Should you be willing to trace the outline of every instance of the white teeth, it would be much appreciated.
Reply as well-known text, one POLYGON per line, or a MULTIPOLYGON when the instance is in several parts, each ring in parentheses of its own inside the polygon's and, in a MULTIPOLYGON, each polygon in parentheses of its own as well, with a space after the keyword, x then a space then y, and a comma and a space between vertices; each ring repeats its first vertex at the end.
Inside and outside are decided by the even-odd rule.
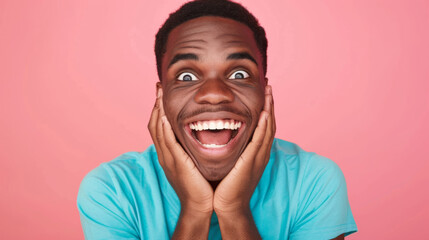
POLYGON ((223 121, 219 120, 217 121, 216 122, 216 129, 224 129, 223 124, 224 126, 223 121))
POLYGON ((226 144, 221 145, 211 144, 202 144, 204 147, 209 148, 220 148, 226 146, 226 144))
POLYGON ((189 124, 190 129, 198 131, 207 130, 217 130, 226 129, 235 130, 241 127, 242 123, 238 121, 232 120, 210 120, 206 121, 200 121, 194 122, 189 124))

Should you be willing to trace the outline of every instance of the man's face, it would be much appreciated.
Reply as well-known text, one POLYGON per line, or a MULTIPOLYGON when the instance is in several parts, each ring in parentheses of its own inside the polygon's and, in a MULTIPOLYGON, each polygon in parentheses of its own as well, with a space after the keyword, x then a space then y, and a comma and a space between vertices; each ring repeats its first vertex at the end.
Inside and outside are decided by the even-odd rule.
POLYGON ((162 61, 162 79, 161 86, 163 90, 163 98, 165 113, 179 142, 205 178, 210 181, 218 181, 225 177, 233 167, 250 140, 258 122, 259 116, 264 104, 264 90, 266 83, 263 73, 261 55, 254 40, 253 33, 246 25, 230 19, 209 16, 197 18, 186 22, 173 29, 169 35, 166 47, 166 52, 162 61))

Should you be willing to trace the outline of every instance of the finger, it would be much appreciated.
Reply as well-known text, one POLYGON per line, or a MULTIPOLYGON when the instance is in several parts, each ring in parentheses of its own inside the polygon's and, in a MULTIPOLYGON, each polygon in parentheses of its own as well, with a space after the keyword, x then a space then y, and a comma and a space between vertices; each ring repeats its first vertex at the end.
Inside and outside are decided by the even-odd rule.
POLYGON ((271 103, 271 113, 270 111, 271 115, 272 124, 273 138, 274 136, 274 135, 276 131, 276 124, 275 117, 274 104, 274 100, 272 91, 272 87, 270 86, 271 103))
POLYGON ((271 143, 268 140, 274 137, 275 129, 276 125, 275 124, 274 105, 273 100, 272 90, 271 86, 267 85, 266 92, 265 91, 266 101, 266 106, 267 110, 269 113, 267 124, 267 130, 266 128, 267 133, 264 140, 264 143, 271 143))
POLYGON ((250 154, 254 153, 253 157, 254 156, 256 156, 256 151, 261 150, 260 148, 264 142, 268 128, 268 123, 272 120, 270 119, 271 111, 271 86, 267 85, 265 88, 264 104, 263 111, 261 112, 257 127, 256 128, 253 136, 251 141, 245 151, 249 148, 248 152, 245 154, 250 154))
POLYGON ((267 128, 267 132, 270 132, 270 136, 273 135, 274 135, 275 131, 276 123, 275 125, 274 109, 274 105, 272 91, 272 87, 269 85, 267 85, 265 89, 265 97, 264 110, 268 112, 269 114, 268 124, 267 128))
POLYGON ((155 101, 155 104, 152 110, 151 116, 148 124, 148 128, 150 132, 152 139, 155 142, 153 143, 157 142, 156 137, 156 128, 158 119, 159 111, 159 102, 160 104, 159 92, 158 95, 155 101))
POLYGON ((177 156, 176 155, 172 154, 171 150, 167 145, 165 140, 169 140, 176 139, 169 123, 165 114, 164 110, 163 97, 163 93, 162 89, 158 89, 160 90, 159 97, 159 112, 158 119, 159 117, 157 129, 158 133, 160 136, 159 138, 161 139, 160 146, 161 147, 166 159, 169 160, 168 164, 173 164, 174 167, 175 165, 175 161, 173 161, 173 156, 177 156), (165 120, 166 122, 167 120, 168 124, 167 130, 168 128, 170 132, 171 131, 173 137, 171 137, 171 134, 168 136, 165 135, 165 120))
POLYGON ((248 146, 250 154, 253 150, 254 152, 254 158, 259 159, 256 161, 266 164, 264 160, 269 159, 269 151, 270 151, 275 130, 273 132, 273 128, 275 125, 273 103, 272 93, 272 89, 270 85, 266 85, 265 90, 264 109, 261 113, 261 117, 259 121, 253 137, 251 142, 248 146), (266 121, 260 122, 262 117, 266 118, 266 121), (251 150, 254 146, 256 149, 251 150))
MULTIPOLYGON (((263 110, 259 119, 258 124, 251 141, 246 148, 237 161, 234 167, 230 172, 228 176, 236 177, 241 176, 241 178, 249 177, 254 178, 259 178, 262 171, 258 170, 262 168, 262 164, 264 161, 257 158, 258 152, 264 138, 268 113, 263 110)), ((251 183, 250 179, 244 182, 251 183)))
POLYGON ((263 142, 260 148, 260 151, 258 151, 257 158, 259 159, 263 159, 265 164, 269 159, 272 142, 274 138, 275 128, 275 122, 274 113, 273 102, 272 91, 271 86, 267 85, 265 93, 265 103, 264 107, 265 111, 269 111, 266 130, 263 142))
POLYGON ((191 169, 197 166, 195 166, 195 165, 179 143, 176 140, 174 133, 168 120, 165 115, 162 118, 163 126, 163 130, 165 138, 165 144, 166 146, 174 157, 175 161, 183 163, 186 168, 191 169))
MULTIPOLYGON (((269 137, 273 124, 273 102, 272 93, 272 89, 270 85, 267 85, 265 91, 265 103, 264 107, 265 111, 267 111, 269 115, 268 114, 266 133, 267 133, 265 136, 266 138, 269 137)), ((266 140, 265 138, 264 140, 266 140)))
POLYGON ((268 112, 269 113, 271 113, 270 99, 271 93, 272 90, 270 85, 266 85, 268 86, 265 86, 265 93, 264 110, 268 112))
POLYGON ((161 129, 163 133, 163 143, 168 150, 169 153, 176 158, 181 159, 185 159, 189 158, 189 157, 183 149, 181 145, 177 142, 175 135, 169 122, 166 116, 164 111, 164 107, 162 97, 162 93, 161 91, 160 110, 160 115, 162 124, 161 129))
POLYGON ((161 147, 159 143, 158 136, 157 125, 159 120, 159 116, 160 96, 160 91, 158 88, 157 96, 154 107, 151 114, 150 120, 148 124, 148 128, 152 139, 156 149, 159 161, 162 167, 164 164, 162 151, 161 147))
POLYGON ((246 148, 240 157, 236 164, 236 167, 241 167, 242 164, 246 164, 249 166, 253 166, 255 163, 256 156, 262 145, 265 137, 268 117, 269 115, 264 109, 261 113, 258 123, 258 124, 255 130, 251 141, 246 148), (252 163, 245 163, 248 161, 252 161, 252 163))
POLYGON ((165 144, 165 135, 164 133, 162 120, 165 115, 164 111, 163 110, 163 93, 161 87, 158 92, 158 109, 159 107, 156 123, 156 140, 158 144, 159 148, 159 153, 161 154, 162 158, 161 163, 165 171, 166 169, 167 171, 166 167, 171 169, 170 164, 172 163, 171 158, 172 160, 172 156, 169 150, 165 144))

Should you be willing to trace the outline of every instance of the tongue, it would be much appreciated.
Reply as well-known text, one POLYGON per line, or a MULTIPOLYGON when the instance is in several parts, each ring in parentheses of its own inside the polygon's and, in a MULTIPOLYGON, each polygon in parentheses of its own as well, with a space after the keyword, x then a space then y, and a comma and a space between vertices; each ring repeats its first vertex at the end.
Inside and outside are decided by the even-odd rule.
POLYGON ((223 145, 228 143, 231 138, 232 132, 232 130, 229 130, 225 129, 223 130, 210 130, 196 131, 196 136, 199 141, 204 144, 210 144, 223 145))

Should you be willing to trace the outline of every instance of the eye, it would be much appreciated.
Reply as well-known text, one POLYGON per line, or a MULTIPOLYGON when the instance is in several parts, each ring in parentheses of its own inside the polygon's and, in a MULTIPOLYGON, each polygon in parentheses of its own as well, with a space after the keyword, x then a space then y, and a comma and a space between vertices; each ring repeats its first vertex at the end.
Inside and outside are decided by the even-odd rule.
POLYGON ((230 75, 229 79, 244 79, 249 78, 249 74, 245 71, 241 70, 239 70, 234 72, 230 75))
POLYGON ((183 81, 194 81, 199 79, 193 74, 188 72, 184 72, 180 74, 177 78, 178 80, 183 81))

